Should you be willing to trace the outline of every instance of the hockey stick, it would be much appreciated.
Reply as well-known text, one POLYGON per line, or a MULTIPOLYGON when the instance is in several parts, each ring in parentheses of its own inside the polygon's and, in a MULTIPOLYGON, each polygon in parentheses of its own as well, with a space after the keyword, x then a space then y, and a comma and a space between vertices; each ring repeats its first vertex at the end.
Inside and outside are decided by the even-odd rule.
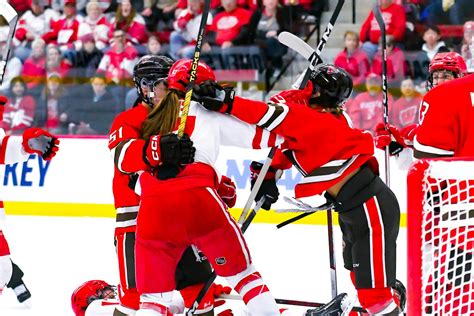
MULTIPOLYGON (((277 304, 290 305, 296 306, 315 307, 320 307, 326 305, 325 303, 312 302, 306 301, 295 300, 285 299, 276 298, 275 300, 277 304)), ((227 294, 219 297, 225 300, 242 300, 241 295, 227 294)), ((367 312, 364 308, 356 306, 354 306, 351 310, 352 312, 363 313, 367 313, 367 312)))
POLYGON ((178 130, 178 135, 180 138, 183 136, 189 111, 190 104, 193 90, 193 85, 197 75, 198 64, 200 59, 204 35, 210 8, 210 0, 205 0, 200 23, 194 54, 191 67, 190 76, 189 82, 186 88, 185 98, 183 103, 183 107, 178 130))
POLYGON ((287 220, 275 226, 279 229, 289 224, 299 220, 303 218, 313 214, 317 212, 324 211, 332 210, 334 208, 334 204, 330 202, 327 202, 315 208, 314 209, 314 210, 309 212, 305 212, 287 220))
MULTIPOLYGON (((268 155, 264 165, 258 176, 250 195, 245 205, 241 215, 238 221, 240 225, 243 223, 249 212, 250 208, 261 185, 276 152, 276 148, 274 146, 270 151, 268 155)), ((314 65, 316 65, 318 60, 320 60, 320 54, 322 50, 326 44, 329 37, 343 5, 345 0, 338 0, 338 2, 324 33, 323 36, 318 44, 316 51, 311 50, 311 55, 314 54, 314 65)), ((311 67, 315 68, 311 62, 310 64, 305 74, 306 80, 301 82, 300 89, 304 88, 309 77, 310 72, 308 69, 312 69, 311 67)))
MULTIPOLYGON (((388 130, 389 120, 388 95, 387 70, 387 60, 386 37, 386 29, 382 14, 380 9, 380 5, 376 4, 373 10, 374 16, 381 30, 382 58, 382 81, 383 103, 383 115, 384 123, 386 130, 388 130)), ((389 145, 385 149, 385 177, 387 186, 390 187, 390 154, 394 155, 400 152, 404 148, 395 141, 392 135, 392 140, 389 145)))
POLYGON ((18 19, 18 14, 14 9, 6 0, 2 0, 0 3, 0 15, 4 17, 7 22, 9 26, 9 31, 6 43, 1 52, 0 69, 0 86, 3 82, 4 74, 5 72, 9 56, 13 38, 17 23, 18 19))
POLYGON ((243 233, 245 233, 251 223, 256 215, 257 211, 261 208, 265 201, 265 197, 263 195, 260 200, 257 203, 243 223, 241 227, 242 234, 243 233))

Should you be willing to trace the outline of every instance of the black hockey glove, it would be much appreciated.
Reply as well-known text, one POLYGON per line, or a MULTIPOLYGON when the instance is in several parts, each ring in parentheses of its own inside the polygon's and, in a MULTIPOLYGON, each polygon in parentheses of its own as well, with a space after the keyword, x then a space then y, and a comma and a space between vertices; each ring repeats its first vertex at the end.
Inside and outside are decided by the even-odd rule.
POLYGON ((195 147, 193 147, 193 143, 187 134, 184 134, 182 138, 178 138, 177 134, 169 134, 161 136, 160 140, 161 162, 164 164, 173 164, 171 165, 188 164, 194 162, 195 147))
POLYGON ((193 87, 192 99, 200 103, 207 109, 211 111, 215 111, 229 114, 231 113, 235 92, 232 87, 223 87, 213 81, 208 80, 193 87))
MULTIPOLYGON (((271 204, 275 203, 278 199, 279 195, 279 191, 276 182, 276 170, 271 167, 269 169, 255 198, 255 201, 258 202, 263 195, 265 197, 265 201, 261 207, 266 210, 270 210, 271 204)), ((250 166, 251 174, 251 187, 252 189, 261 170, 263 166, 261 162, 252 161, 250 166)))

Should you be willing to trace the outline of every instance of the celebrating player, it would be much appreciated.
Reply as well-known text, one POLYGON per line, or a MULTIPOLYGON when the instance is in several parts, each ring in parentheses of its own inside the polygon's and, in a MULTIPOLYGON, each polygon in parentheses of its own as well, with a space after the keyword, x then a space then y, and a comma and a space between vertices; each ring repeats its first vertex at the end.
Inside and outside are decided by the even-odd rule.
MULTIPOLYGON (((295 194, 297 198, 321 194, 326 191, 325 197, 335 205, 343 235, 344 245, 343 254, 345 268, 351 271, 351 277, 357 290, 360 304, 371 314, 397 315, 400 311, 391 289, 396 283, 396 241, 399 229, 400 210, 396 197, 378 176, 378 168, 373 152, 373 139, 369 133, 352 128, 349 118, 343 111, 341 107, 352 92, 352 79, 343 69, 327 64, 321 64, 311 73, 310 80, 304 90, 287 90, 272 98, 269 104, 233 96, 233 91, 220 87, 217 83, 208 81, 195 86, 193 96, 209 110, 230 114, 245 122, 259 126, 284 137, 286 141, 281 145, 282 153, 272 161, 272 169, 287 169, 293 164, 305 177, 295 188, 295 194)), ((278 197, 275 177, 267 176, 256 199, 263 195, 268 203, 275 203, 278 197)), ((343 311, 340 304, 345 296, 341 295, 334 301, 321 309, 307 311, 309 315, 333 315, 343 311)))
POLYGON ((378 124, 375 140, 376 148, 384 149, 394 139, 404 147, 414 147, 414 158, 461 156, 474 155, 474 136, 468 136, 474 133, 474 129, 470 127, 473 117, 473 101, 471 93, 473 77, 470 76, 463 78, 467 72, 466 64, 462 56, 454 52, 447 53, 439 53, 434 57, 429 66, 429 76, 427 85, 430 89, 421 102, 419 113, 419 124, 411 125, 399 131, 396 127, 389 125, 389 130, 385 129, 384 124, 378 124))
MULTIPOLYGON (((0 164, 11 164, 26 161, 31 154, 36 154, 41 155, 43 159, 50 160, 55 156, 58 149, 59 141, 57 138, 46 131, 38 128, 29 128, 24 131, 23 136, 7 136, 2 128, 0 131, 0 164)), ((11 261, 9 247, 0 224, 0 295, 5 286, 13 289, 19 302, 29 305, 31 296, 22 279, 23 275, 22 271, 16 264, 11 261)), ((3 117, 3 111, 8 99, 0 95, 0 121, 3 117)), ((2 217, 4 212, 3 206, 3 202, 0 201, 0 217, 2 217)))
MULTIPOLYGON (((147 55, 141 58, 134 68, 133 80, 139 95, 137 105, 131 109, 119 114, 112 124, 109 143, 109 147, 114 156, 115 164, 113 187, 115 206, 117 213, 116 219, 115 242, 118 257, 120 277, 119 294, 121 305, 117 306, 115 316, 134 315, 139 306, 139 295, 136 289, 135 270, 135 238, 136 220, 140 201, 139 197, 133 190, 137 172, 150 169, 148 163, 143 160, 143 153, 150 143, 140 139, 143 123, 152 109, 158 105, 168 91, 167 77, 173 61, 167 57, 147 55)), ((184 253, 176 269, 176 276, 177 288, 184 298, 186 306, 189 308, 198 294, 204 283, 210 277, 212 270, 206 258, 201 258, 198 250, 194 247, 189 247, 184 253)), ((223 200, 231 208, 235 203, 235 186, 229 178, 222 176, 218 192, 223 200)), ((212 315, 212 291, 203 301, 196 314, 212 315)), ((169 139, 169 146, 173 146, 177 138, 173 136, 164 136, 163 139, 169 139)))
MULTIPOLYGON (((205 110, 195 102, 191 102, 185 132, 191 139, 196 150, 194 163, 181 166, 176 177, 163 180, 163 168, 161 164, 167 152, 148 146, 143 155, 150 165, 156 168, 157 177, 148 171, 140 175, 141 201, 137 222, 136 262, 137 287, 141 294, 141 307, 136 315, 169 315, 171 298, 176 285, 174 277, 174 270, 184 250, 191 244, 196 245, 207 257, 218 275, 223 276, 234 289, 241 294, 252 315, 280 315, 278 307, 260 275, 254 267, 243 235, 216 191, 220 177, 214 167, 221 144, 250 148, 272 147, 281 143, 282 139, 253 125, 246 124, 232 117, 223 117, 205 110)), ((180 108, 189 79, 192 61, 183 59, 176 62, 169 72, 168 83, 169 91, 157 107, 153 109, 143 127, 143 137, 151 144, 163 140, 164 136, 176 129, 180 108)), ((197 74, 196 81, 215 80, 214 72, 206 65, 200 62, 196 68, 197 74)))

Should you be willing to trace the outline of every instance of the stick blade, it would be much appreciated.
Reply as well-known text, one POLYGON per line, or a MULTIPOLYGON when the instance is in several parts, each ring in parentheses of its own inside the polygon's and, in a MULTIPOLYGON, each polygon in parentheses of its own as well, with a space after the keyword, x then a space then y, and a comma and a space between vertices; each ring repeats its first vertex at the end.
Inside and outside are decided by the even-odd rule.
POLYGON ((297 36, 289 32, 286 31, 279 33, 278 38, 279 42, 298 53, 299 54, 303 57, 308 60, 312 60, 311 59, 315 51, 312 47, 303 40, 297 36))

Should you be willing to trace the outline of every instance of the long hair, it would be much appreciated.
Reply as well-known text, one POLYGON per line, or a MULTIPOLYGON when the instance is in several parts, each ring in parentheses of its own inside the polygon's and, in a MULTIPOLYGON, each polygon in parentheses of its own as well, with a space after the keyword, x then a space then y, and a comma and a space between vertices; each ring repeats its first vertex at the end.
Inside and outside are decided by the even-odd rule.
POLYGON ((132 6, 130 14, 126 17, 122 16, 122 8, 121 10, 122 5, 120 4, 119 4, 116 11, 115 16, 115 28, 121 28, 126 32, 131 25, 135 18, 136 14, 136 12, 133 6, 132 6), (124 28, 122 28, 122 23, 124 23, 124 28))
POLYGON ((142 138, 147 140, 153 135, 165 135, 172 132, 175 129, 179 115, 180 107, 180 101, 184 96, 183 92, 176 90, 170 90, 160 102, 158 106, 155 106, 148 116, 143 125, 142 132, 142 138))

